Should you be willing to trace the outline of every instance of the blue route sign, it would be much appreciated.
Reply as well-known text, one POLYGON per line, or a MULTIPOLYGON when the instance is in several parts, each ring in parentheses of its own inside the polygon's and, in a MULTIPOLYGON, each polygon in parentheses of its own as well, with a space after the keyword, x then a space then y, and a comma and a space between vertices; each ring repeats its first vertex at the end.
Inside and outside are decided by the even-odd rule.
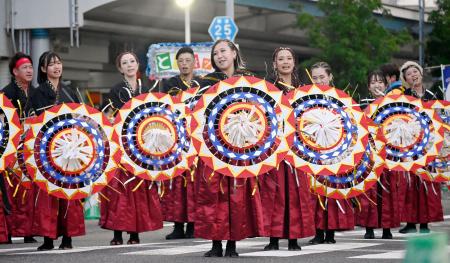
POLYGON ((233 41, 234 41, 235 38, 238 32, 238 28, 236 24, 232 18, 227 16, 216 16, 218 17, 214 17, 209 27, 208 32, 211 37, 213 41, 217 41, 219 39, 227 39, 233 41))

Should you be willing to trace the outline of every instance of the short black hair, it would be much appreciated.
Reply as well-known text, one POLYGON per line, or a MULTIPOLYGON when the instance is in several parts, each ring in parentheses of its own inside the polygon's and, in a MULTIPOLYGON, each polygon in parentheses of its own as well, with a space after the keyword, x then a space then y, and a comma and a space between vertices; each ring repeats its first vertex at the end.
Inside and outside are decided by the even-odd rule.
POLYGON ((387 76, 382 72, 384 71, 378 70, 374 70, 369 73, 367 77, 367 80, 368 86, 374 76, 377 81, 378 79, 382 80, 385 85, 388 85, 387 80, 385 76, 387 76))
POLYGON ((20 60, 22 58, 26 58, 30 60, 31 64, 33 64, 32 60, 30 56, 26 54, 21 52, 17 52, 10 60, 9 65, 9 70, 12 77, 14 75, 13 71, 18 60, 20 60))
POLYGON ((398 79, 399 81, 400 73, 399 68, 396 64, 392 63, 386 63, 388 64, 383 64, 380 68, 381 71, 383 72, 384 76, 395 76, 397 81, 398 79))
POLYGON ((188 53, 192 55, 193 56, 194 56, 194 52, 192 48, 188 46, 184 47, 183 47, 178 50, 176 54, 175 59, 177 60, 180 55, 186 53, 188 53))

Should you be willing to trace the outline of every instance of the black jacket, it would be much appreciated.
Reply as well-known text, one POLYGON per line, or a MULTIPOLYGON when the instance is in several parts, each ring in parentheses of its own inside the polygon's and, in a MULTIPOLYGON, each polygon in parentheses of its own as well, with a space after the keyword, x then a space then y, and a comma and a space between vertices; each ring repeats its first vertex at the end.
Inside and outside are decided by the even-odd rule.
POLYGON ((184 91, 190 88, 196 87, 196 86, 200 85, 201 79, 198 77, 194 76, 193 81, 192 79, 191 83, 187 83, 181 79, 180 75, 178 75, 171 78, 163 80, 161 85, 162 85, 160 92, 167 93, 173 96, 177 95, 180 91, 184 91))
POLYGON ((9 99, 17 110, 18 114, 22 110, 22 114, 19 118, 31 116, 33 111, 29 98, 31 94, 37 89, 31 85, 29 86, 28 91, 28 98, 24 91, 20 88, 18 86, 14 80, 7 85, 0 92, 3 92, 5 96, 9 99), (20 101, 20 105, 19 107, 19 103, 20 101))
MULTIPOLYGON (((290 90, 287 86, 282 84, 275 76, 272 76, 266 79, 266 81, 267 81, 274 84, 276 87, 282 91, 283 91, 283 94, 287 94, 290 90)), ((301 86, 305 85, 298 80, 297 79, 296 83, 293 83, 292 87, 297 88, 300 86, 301 86)))
POLYGON ((55 92, 51 86, 51 85, 46 82, 40 84, 32 94, 30 94, 30 99, 32 107, 35 110, 36 114, 39 114, 47 109, 48 106, 55 105, 63 103, 71 103, 69 102, 77 103, 81 103, 78 97, 74 91, 60 82, 58 89, 58 92, 55 92))
MULTIPOLYGON (((438 99, 435 94, 433 94, 430 90, 426 89, 425 88, 423 96, 421 98, 423 101, 436 100, 438 99)), ((404 90, 404 95, 408 95, 419 98, 418 97, 413 91, 411 88, 404 90)))
POLYGON ((138 88, 134 93, 128 88, 125 82, 126 81, 121 81, 121 82, 112 87, 108 96, 108 99, 112 102, 113 106, 115 109, 119 109, 129 100, 133 97, 137 96, 143 93, 147 93, 149 90, 149 88, 145 87, 138 88))
MULTIPOLYGON (((201 87, 211 86, 215 84, 220 81, 227 79, 228 77, 225 73, 216 71, 206 75, 200 79, 200 83, 201 87)), ((232 76, 253 76, 255 75, 250 72, 245 70, 236 70, 235 74, 232 76)))

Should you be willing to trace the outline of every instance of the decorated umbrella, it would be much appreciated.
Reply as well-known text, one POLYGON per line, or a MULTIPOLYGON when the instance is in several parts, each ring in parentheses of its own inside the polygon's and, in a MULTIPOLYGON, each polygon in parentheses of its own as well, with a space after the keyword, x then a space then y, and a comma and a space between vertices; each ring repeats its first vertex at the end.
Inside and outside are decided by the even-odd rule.
POLYGON ((120 136, 120 145, 124 153, 122 164, 126 170, 138 177, 149 180, 165 180, 170 179, 181 174, 192 166, 196 156, 195 148, 192 145, 187 125, 189 123, 188 108, 180 100, 180 96, 174 98, 168 94, 158 93, 146 93, 133 98, 125 104, 119 111, 116 117, 116 123, 115 127, 117 132, 120 136))
POLYGON ((366 113, 373 120, 375 125, 371 128, 371 132, 374 136, 375 145, 374 150, 378 152, 385 160, 386 169, 398 171, 416 171, 433 161, 437 156, 442 147, 444 132, 443 125, 437 112, 430 108, 419 99, 410 96, 400 95, 391 95, 385 97, 379 98, 370 104, 366 109, 366 113))
POLYGON ((444 123, 445 123, 444 135, 444 139, 442 148, 439 152, 437 158, 433 161, 425 168, 419 168, 416 173, 424 179, 424 180, 436 182, 443 182, 450 181, 450 102, 442 100, 436 100, 427 102, 427 107, 435 109, 444 123))
MULTIPOLYGON (((287 159, 293 166, 306 173, 315 176, 326 176, 344 174, 353 171, 356 165, 360 164, 364 156, 366 160, 370 159, 365 154, 368 144, 368 121, 365 115, 350 96, 341 90, 332 87, 320 85, 309 85, 298 88, 289 94, 292 108, 294 109, 295 123, 296 130, 292 147, 287 159)), ((344 196, 349 195, 346 192, 344 196)))
POLYGON ((335 199, 346 199, 355 197, 366 192, 377 183, 384 169, 384 163, 380 156, 375 154, 368 146, 361 160, 355 165, 354 169, 344 173, 338 174, 321 175, 315 176, 310 176, 311 182, 311 187, 313 192, 323 196, 335 199))
MULTIPOLYGON (((27 190, 31 189, 32 178, 28 174, 26 166, 25 157, 25 152, 29 152, 33 151, 25 144, 25 138, 28 131, 31 127, 31 123, 33 123, 34 116, 26 118, 22 123, 23 127, 23 132, 20 137, 20 141, 17 150, 17 162, 13 165, 12 171, 17 177, 19 181, 13 194, 14 198, 19 188, 19 187, 23 187, 27 190)), ((27 154, 27 158, 31 157, 27 154)))
POLYGON ((21 131, 21 126, 19 118, 15 108, 11 102, 4 94, 0 93, 0 171, 4 171, 8 168, 13 166, 16 161, 16 156, 17 148, 19 144, 21 131))
POLYGON ((31 120, 32 124, 25 137, 24 150, 24 159, 28 174, 32 177, 33 181, 43 190, 56 197, 70 200, 85 198, 101 190, 113 177, 121 157, 121 153, 118 143, 118 137, 105 115, 97 110, 84 104, 69 103, 54 106, 31 120))
POLYGON ((294 121, 292 111, 287 100, 279 89, 266 81, 253 77, 233 77, 218 83, 206 91, 197 103, 193 111, 191 126, 193 143, 197 150, 199 156, 205 164, 217 172, 230 177, 239 178, 253 177, 265 173, 274 168, 283 160, 289 149, 292 140, 294 129, 294 121))

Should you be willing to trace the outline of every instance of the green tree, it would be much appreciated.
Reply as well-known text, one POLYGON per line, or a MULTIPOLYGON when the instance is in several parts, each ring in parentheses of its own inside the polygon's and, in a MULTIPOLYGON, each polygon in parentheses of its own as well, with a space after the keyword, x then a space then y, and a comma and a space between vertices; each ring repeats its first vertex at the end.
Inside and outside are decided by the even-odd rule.
POLYGON ((428 39, 426 47, 426 55, 427 64, 431 65, 450 64, 450 0, 437 0, 438 9, 432 12, 431 13, 428 20, 433 26, 432 32, 428 35, 428 39))
POLYGON ((359 93, 366 94, 366 88, 360 87, 367 84, 366 78, 369 71, 377 68, 382 64, 390 61, 394 52, 398 51, 400 46, 411 40, 410 34, 405 31, 399 32, 390 32, 379 23, 376 16, 389 16, 388 12, 384 9, 380 0, 319 0, 317 4, 319 9, 323 12, 323 16, 315 17, 302 11, 300 6, 298 21, 299 27, 307 30, 311 46, 320 50, 320 54, 306 62, 308 67, 312 63, 321 60, 328 62, 332 68, 336 87, 343 88, 349 86, 352 90, 359 86, 359 93))

